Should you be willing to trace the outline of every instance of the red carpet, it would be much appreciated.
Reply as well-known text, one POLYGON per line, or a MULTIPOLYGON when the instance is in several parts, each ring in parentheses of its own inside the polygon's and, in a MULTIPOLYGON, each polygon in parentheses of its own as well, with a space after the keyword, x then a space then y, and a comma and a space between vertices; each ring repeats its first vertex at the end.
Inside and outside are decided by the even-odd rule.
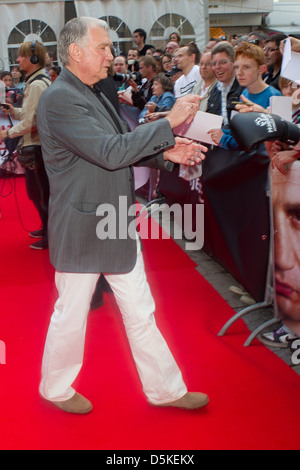
MULTIPOLYGON (((144 241, 144 253, 149 280, 157 305, 157 322, 166 338, 181 368, 189 389, 207 392, 211 401, 206 409, 195 412, 164 408, 151 407, 143 396, 137 374, 131 358, 118 311, 110 293, 105 295, 105 306, 89 314, 85 363, 75 387, 92 401, 94 408, 91 414, 84 416, 68 415, 42 401, 38 393, 41 360, 45 337, 56 294, 53 282, 53 270, 49 264, 47 251, 37 252, 29 249, 30 238, 21 226, 18 217, 14 194, 1 199, 0 240, 1 267, 0 282, 0 339, 6 344, 6 364, 0 365, 0 449, 82 449, 119 450, 300 449, 299 420, 300 377, 258 341, 246 349, 243 344, 249 333, 241 320, 232 327, 224 338, 216 334, 234 312, 195 269, 194 264, 172 240, 144 241)), ((25 193, 24 181, 21 176, 17 181, 17 194, 24 225, 30 230, 38 228, 38 218, 25 193)))

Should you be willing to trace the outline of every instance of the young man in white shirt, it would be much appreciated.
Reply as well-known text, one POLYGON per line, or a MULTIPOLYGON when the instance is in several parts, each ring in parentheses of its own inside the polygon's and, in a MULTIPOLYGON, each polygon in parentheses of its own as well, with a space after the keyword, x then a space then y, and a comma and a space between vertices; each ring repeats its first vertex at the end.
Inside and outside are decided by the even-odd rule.
POLYGON ((201 79, 199 66, 200 56, 200 52, 196 44, 192 43, 186 45, 179 48, 176 53, 176 64, 178 68, 182 70, 183 74, 175 83, 174 92, 176 98, 192 93, 194 87, 201 79))

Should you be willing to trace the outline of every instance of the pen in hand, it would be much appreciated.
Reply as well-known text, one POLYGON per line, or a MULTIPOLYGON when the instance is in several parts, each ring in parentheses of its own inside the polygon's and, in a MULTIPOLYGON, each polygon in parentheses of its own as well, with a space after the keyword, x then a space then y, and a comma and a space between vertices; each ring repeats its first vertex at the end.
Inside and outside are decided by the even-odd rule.
POLYGON ((253 103, 240 101, 232 101, 231 104, 234 105, 240 105, 253 106, 253 103))

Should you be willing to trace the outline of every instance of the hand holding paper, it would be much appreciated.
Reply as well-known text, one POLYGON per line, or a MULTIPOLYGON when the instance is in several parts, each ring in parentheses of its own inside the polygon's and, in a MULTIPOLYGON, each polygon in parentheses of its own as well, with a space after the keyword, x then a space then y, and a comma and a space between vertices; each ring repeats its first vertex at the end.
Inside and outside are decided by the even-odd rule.
POLYGON ((216 145, 211 136, 208 132, 212 129, 221 129, 223 118, 222 116, 216 115, 201 111, 198 111, 191 125, 186 122, 179 126, 173 129, 174 134, 192 139, 199 142, 204 142, 212 145, 216 145))
POLYGON ((219 144, 224 133, 223 133, 222 129, 212 129, 208 131, 208 133, 213 141, 216 145, 220 145, 219 144))
POLYGON ((123 91, 123 90, 118 92, 119 102, 122 103, 127 104, 132 106, 133 105, 132 98, 131 88, 129 87, 128 89, 123 91))
MULTIPOLYGON (((295 82, 300 84, 300 56, 299 52, 296 52, 291 49, 291 39, 290 37, 285 40, 284 47, 283 56, 280 75, 295 82)), ((294 46, 298 51, 298 43, 294 46)))
POLYGON ((193 120, 199 108, 201 97, 197 95, 190 94, 183 97, 177 99, 174 105, 169 113, 166 118, 169 122, 172 129, 179 126, 183 123, 190 124, 193 120))

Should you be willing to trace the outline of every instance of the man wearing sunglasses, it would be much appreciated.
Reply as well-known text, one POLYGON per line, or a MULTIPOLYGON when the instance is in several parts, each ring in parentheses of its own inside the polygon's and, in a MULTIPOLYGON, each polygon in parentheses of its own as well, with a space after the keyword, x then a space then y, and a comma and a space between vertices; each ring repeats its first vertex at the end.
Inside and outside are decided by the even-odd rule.
POLYGON ((283 33, 276 33, 270 35, 265 39, 264 50, 268 72, 264 78, 264 81, 268 84, 279 90, 278 80, 280 75, 282 59, 282 54, 280 50, 280 45, 281 41, 288 37, 283 33))

